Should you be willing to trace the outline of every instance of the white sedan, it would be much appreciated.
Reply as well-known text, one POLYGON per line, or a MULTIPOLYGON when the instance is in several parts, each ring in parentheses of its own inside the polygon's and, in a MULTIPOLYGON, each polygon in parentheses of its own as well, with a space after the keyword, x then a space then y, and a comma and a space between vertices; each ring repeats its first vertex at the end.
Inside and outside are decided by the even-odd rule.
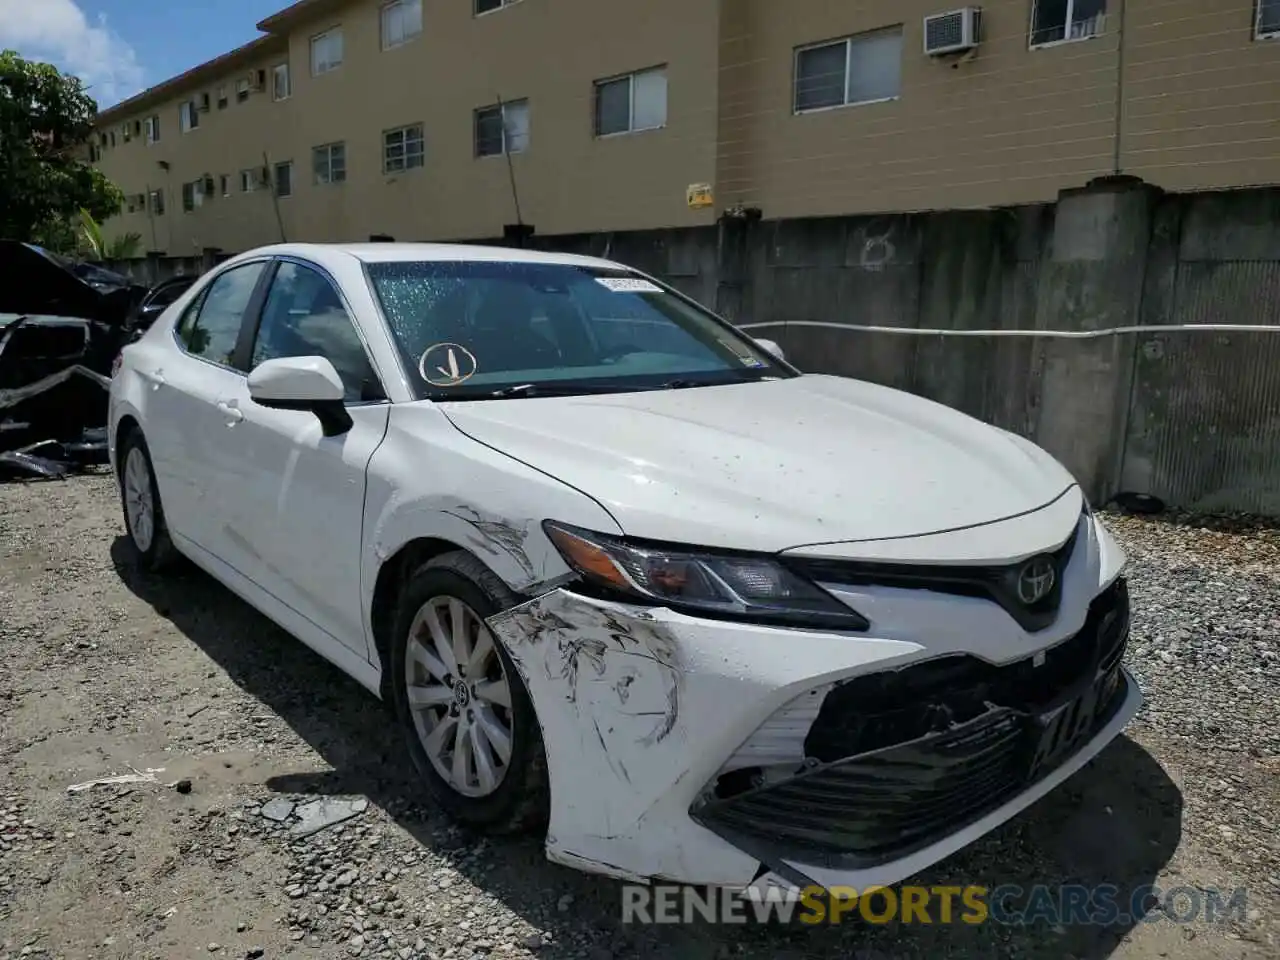
POLYGON ((109 437, 129 535, 142 568, 159 570, 180 553, 390 704, 425 787, 455 819, 496 831, 542 828, 551 860, 614 876, 744 888, 755 884, 868 886, 893 883, 961 848, 1051 790, 1111 742, 1139 706, 1140 692, 1120 663, 1130 628, 1122 555, 1069 474, 1034 444, 922 398, 852 379, 799 373, 771 342, 753 340, 668 286, 615 262, 505 249, 388 243, 270 246, 239 255, 200 279, 119 359, 111 387, 109 437))

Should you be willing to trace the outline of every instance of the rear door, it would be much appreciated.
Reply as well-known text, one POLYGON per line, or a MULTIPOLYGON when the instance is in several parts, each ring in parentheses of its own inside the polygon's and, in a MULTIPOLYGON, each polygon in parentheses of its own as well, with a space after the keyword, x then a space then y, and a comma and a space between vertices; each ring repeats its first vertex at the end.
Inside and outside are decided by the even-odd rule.
POLYGON ((370 459, 386 434, 389 410, 382 384, 338 285, 316 265, 288 259, 279 262, 266 296, 259 323, 246 356, 249 371, 267 359, 318 355, 331 360, 347 388, 347 408, 354 425, 342 436, 324 437, 318 418, 311 412, 265 408, 250 400, 246 382, 222 399, 244 416, 236 428, 234 455, 243 480, 234 491, 232 535, 241 548, 232 562, 266 591, 363 657, 369 656, 363 625, 360 581, 366 471, 370 459))
POLYGON ((226 534, 226 498, 228 482, 234 483, 234 464, 227 461, 227 444, 237 423, 234 414, 220 404, 225 396, 244 389, 246 372, 235 358, 245 318, 256 314, 255 308, 265 293, 268 259, 233 266, 216 276, 189 305, 173 331, 178 349, 152 353, 137 371, 150 385, 144 427, 170 532, 225 560, 230 548, 226 534))

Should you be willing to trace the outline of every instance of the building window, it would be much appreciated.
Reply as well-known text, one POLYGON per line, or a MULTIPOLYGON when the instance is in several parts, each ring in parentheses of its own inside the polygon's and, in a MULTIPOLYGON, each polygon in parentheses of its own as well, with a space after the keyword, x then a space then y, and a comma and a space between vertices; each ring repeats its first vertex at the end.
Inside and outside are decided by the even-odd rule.
POLYGON ((181 189, 182 201, 182 208, 184 212, 191 212, 195 209, 196 203, 196 193, 199 182, 182 183, 181 189))
POLYGON ((164 215, 165 211, 164 193, 163 190, 151 191, 150 198, 152 214, 157 216, 164 215))
POLYGON ((241 192, 246 193, 254 192, 260 187, 260 171, 256 168, 248 168, 240 171, 240 186, 241 192))
POLYGON ((1257 20, 1255 34, 1256 39, 1280 39, 1280 0, 1257 0, 1257 20))
POLYGON ((180 128, 183 133, 191 131, 199 127, 199 114, 195 101, 191 100, 183 103, 180 107, 180 128))
POLYGON ((275 196, 285 198, 293 196, 292 185, 292 161, 276 163, 274 170, 275 196))
POLYGON ((511 5, 519 1, 517 0, 475 0, 474 7, 475 15, 479 15, 495 11, 511 5))
POLYGON ((796 50, 795 56, 794 111, 798 113, 840 106, 879 102, 899 97, 901 86, 902 27, 896 27, 796 50))
POLYGON ((345 145, 342 141, 313 148, 313 166, 314 180, 315 184, 337 183, 345 181, 346 177, 345 158, 345 145))
POLYGON ((529 134, 529 106, 527 98, 482 108, 475 111, 474 128, 475 153, 477 157, 497 156, 524 152, 528 148, 529 134))
POLYGON ((595 135, 602 136, 660 128, 666 125, 667 111, 667 80, 665 67, 659 67, 616 78, 595 82, 595 135))
POLYGON ((323 74, 339 68, 343 61, 343 33, 341 28, 335 28, 312 38, 311 43, 311 71, 313 75, 323 74))
POLYGON ((217 91, 217 107, 219 110, 224 109, 228 106, 228 89, 226 85, 221 85, 217 91))
POLYGON ((221 195, 225 198, 231 196, 230 180, 229 175, 224 174, 220 176, 219 184, 221 195))
POLYGON ((289 67, 287 63, 275 65, 272 72, 273 82, 273 99, 278 102, 289 98, 291 94, 289 67))
POLYGON ((121 128, 121 134, 123 142, 126 143, 130 142, 132 135, 129 123, 124 123, 121 128))
POLYGON ((422 123, 384 131, 384 173, 394 173, 424 166, 424 140, 422 123))
POLYGON ((418 37, 422 31, 422 11, 421 0, 394 0, 381 8, 381 35, 382 49, 386 50, 406 43, 418 37))
POLYGON ((251 88, 250 82, 248 78, 244 78, 237 81, 235 85, 236 102, 243 103, 249 99, 251 88))
POLYGON ((151 144, 158 142, 160 138, 159 115, 154 115, 146 119, 144 126, 146 143, 151 144))
POLYGON ((1099 35, 1102 31, 1105 9, 1105 0, 1035 0, 1032 13, 1031 36, 1031 47, 1067 41, 1086 39, 1099 35))

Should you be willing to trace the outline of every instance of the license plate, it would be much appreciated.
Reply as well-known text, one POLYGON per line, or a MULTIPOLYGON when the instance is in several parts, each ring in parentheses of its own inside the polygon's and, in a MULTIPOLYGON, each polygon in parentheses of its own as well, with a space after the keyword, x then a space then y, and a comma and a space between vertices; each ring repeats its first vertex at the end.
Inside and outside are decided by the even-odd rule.
POLYGON ((1037 732, 1030 770, 1032 780, 1056 766, 1083 745, 1092 731, 1099 705, 1108 702, 1118 682, 1119 671, 1115 670, 1101 683, 1089 688, 1086 692, 1051 711, 1037 717, 1037 732))

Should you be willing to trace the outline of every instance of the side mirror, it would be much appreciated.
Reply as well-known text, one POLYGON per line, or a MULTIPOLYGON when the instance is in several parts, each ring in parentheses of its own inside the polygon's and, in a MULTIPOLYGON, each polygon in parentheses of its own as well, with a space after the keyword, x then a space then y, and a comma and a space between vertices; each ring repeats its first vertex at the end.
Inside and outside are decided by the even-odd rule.
POLYGON ((773 340, 758 338, 753 338, 756 344, 777 359, 785 362, 785 355, 781 347, 773 340))
POLYGON ((324 436, 329 437, 341 435, 351 428, 353 422, 345 406, 345 389, 340 376, 329 360, 320 356, 307 356, 272 359, 262 362, 248 376, 249 397, 261 406, 277 409, 311 411, 320 421, 324 436))

